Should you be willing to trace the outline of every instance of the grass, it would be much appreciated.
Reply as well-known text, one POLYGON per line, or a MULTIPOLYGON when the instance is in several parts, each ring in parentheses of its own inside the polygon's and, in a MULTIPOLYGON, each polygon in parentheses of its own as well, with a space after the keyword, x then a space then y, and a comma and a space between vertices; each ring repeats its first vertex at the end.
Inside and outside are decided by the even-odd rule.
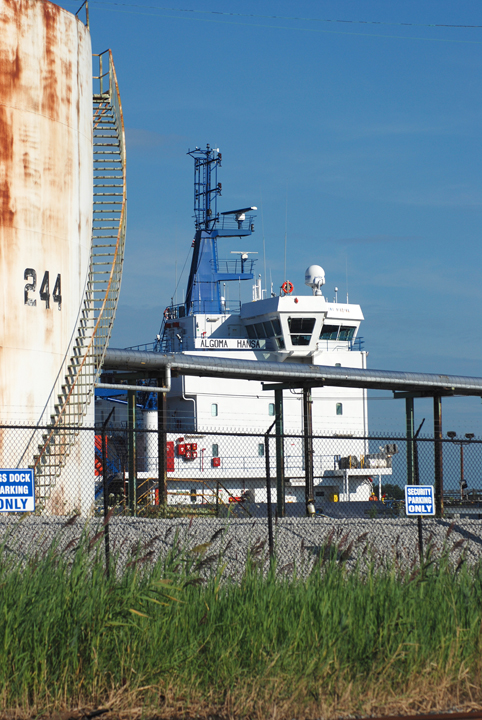
POLYGON ((42 555, 18 561, 3 546, 0 559, 0 710, 19 708, 26 714, 88 706, 119 710, 137 708, 166 717, 177 713, 205 715, 265 717, 274 713, 280 718, 335 716, 342 713, 365 713, 442 708, 452 704, 480 707, 482 651, 482 568, 450 563, 449 539, 444 555, 435 563, 429 553, 422 566, 411 570, 370 565, 347 572, 344 552, 321 551, 319 562, 308 576, 280 572, 275 566, 267 573, 260 568, 263 545, 254 546, 243 577, 235 582, 229 578, 229 568, 223 562, 223 552, 214 553, 209 543, 188 550, 176 542, 166 557, 152 564, 150 543, 138 548, 136 556, 107 578, 104 567, 102 533, 93 537, 83 536, 76 547, 63 548, 60 540, 42 555))

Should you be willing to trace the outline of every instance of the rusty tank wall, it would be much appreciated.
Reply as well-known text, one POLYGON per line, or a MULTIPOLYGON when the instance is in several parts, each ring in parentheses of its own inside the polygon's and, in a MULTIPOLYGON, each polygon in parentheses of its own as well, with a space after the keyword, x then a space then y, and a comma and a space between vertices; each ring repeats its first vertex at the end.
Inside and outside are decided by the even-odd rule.
POLYGON ((0 422, 33 423, 41 419, 65 357, 70 351, 86 286, 91 248, 93 176, 92 167, 92 61, 90 34, 85 25, 72 14, 49 2, 32 0, 0 0, 0 396, 0 422))

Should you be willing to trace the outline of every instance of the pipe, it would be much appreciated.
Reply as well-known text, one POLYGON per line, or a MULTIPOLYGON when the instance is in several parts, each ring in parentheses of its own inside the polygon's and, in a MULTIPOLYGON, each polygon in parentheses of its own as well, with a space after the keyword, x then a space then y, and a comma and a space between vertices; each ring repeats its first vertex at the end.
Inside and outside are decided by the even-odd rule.
POLYGON ((197 396, 189 397, 185 397, 185 377, 183 374, 181 381, 181 396, 184 401, 193 403, 193 416, 195 425, 194 427, 194 431, 197 431, 197 396))
MULTIPOLYGON (((365 437, 364 444, 364 453, 365 455, 369 453, 369 448, 367 436, 368 435, 367 422, 368 411, 367 402, 367 390, 365 387, 362 394, 363 412, 363 432, 365 437)), ((367 370, 367 353, 362 351, 362 366, 363 370, 367 370)))
POLYGON ((147 386, 124 384, 95 383, 96 388, 112 389, 128 391, 163 393, 169 393, 171 390, 171 365, 165 365, 165 376, 166 386, 164 387, 147 386))
POLYGON ((183 353, 160 354, 160 353, 107 349, 104 362, 104 370, 112 369, 158 371, 169 366, 179 374, 218 377, 222 374, 223 377, 251 380, 269 380, 273 382, 293 381, 308 382, 314 386, 318 383, 327 386, 339 386, 398 390, 425 391, 432 394, 462 394, 482 397, 482 377, 471 377, 436 374, 308 365, 291 362, 272 363, 228 358, 191 356, 183 353))

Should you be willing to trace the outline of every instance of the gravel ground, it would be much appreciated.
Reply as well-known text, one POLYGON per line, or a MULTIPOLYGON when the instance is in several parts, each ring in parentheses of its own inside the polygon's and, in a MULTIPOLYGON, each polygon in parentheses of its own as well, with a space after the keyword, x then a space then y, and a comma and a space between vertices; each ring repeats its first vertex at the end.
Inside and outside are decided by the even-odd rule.
MULTIPOLYGON (((206 573, 221 553, 231 575, 235 576, 243 571, 249 550, 255 560, 268 566, 268 532, 266 519, 151 519, 118 517, 112 519, 110 526, 110 543, 112 554, 120 557, 121 565, 141 556, 144 562, 152 562, 165 555, 177 544, 180 558, 195 558, 206 573)), ((315 518, 286 518, 274 523, 275 549, 279 569, 288 572, 294 565, 306 573, 319 556, 329 557, 332 553, 352 567, 358 557, 372 557, 378 562, 393 559, 404 567, 410 567, 418 558, 418 529, 416 520, 400 518, 394 519, 339 519, 315 518), (332 545, 327 551, 327 543, 332 545)), ((16 517, 0 517, 0 541, 4 542, 7 554, 23 559, 32 554, 44 552, 56 541, 61 552, 73 552, 83 531, 87 531, 91 538, 103 528, 100 519, 85 521, 79 518, 67 525, 69 518, 28 516, 19 521, 16 517)), ((425 548, 432 543, 435 554, 439 555, 444 545, 450 550, 453 561, 457 563, 463 553, 470 565, 482 558, 482 521, 466 519, 453 522, 447 520, 423 519, 423 535, 425 548)))

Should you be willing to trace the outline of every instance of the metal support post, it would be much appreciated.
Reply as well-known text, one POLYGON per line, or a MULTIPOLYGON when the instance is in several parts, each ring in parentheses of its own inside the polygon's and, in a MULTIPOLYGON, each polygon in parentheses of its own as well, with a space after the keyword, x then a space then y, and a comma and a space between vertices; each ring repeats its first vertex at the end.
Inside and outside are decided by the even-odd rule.
POLYGON ((136 466, 136 403, 136 392, 129 390, 128 393, 128 470, 129 474, 128 493, 128 505, 132 515, 136 515, 137 507, 137 489, 136 466))
POLYGON ((276 422, 275 420, 264 435, 265 455, 266 481, 267 503, 268 527, 268 539, 270 562, 272 562, 274 557, 274 547, 273 530, 272 515, 271 492, 270 467, 269 444, 269 434, 276 422))
POLYGON ((104 538, 105 550, 106 572, 107 578, 109 578, 110 568, 110 548, 109 525, 108 513, 109 513, 108 503, 107 460, 107 447, 106 432, 107 426, 114 412, 115 408, 112 409, 102 427, 102 462, 103 484, 103 499, 104 521, 104 538))
POLYGON ((464 473, 464 455, 463 442, 460 442, 460 494, 462 502, 463 500, 463 494, 465 482, 464 473))
MULTIPOLYGON (((425 421, 424 417, 413 438, 413 484, 420 485, 418 450, 417 439, 425 421)), ((418 515, 418 529, 419 551, 420 562, 422 565, 423 559, 423 541, 422 520, 422 516, 418 515)))
MULTIPOLYGON (((167 402, 165 393, 159 393, 158 398, 158 475, 159 505, 161 506, 167 504, 168 497, 167 494, 167 467, 166 456, 167 434, 167 402)), ((164 378, 159 378, 158 385, 160 386, 164 378)))
POLYGON ((276 439, 276 467, 277 489, 277 514, 280 518, 285 516, 285 479, 284 456, 284 432, 283 409, 283 390, 278 388, 275 393, 276 439))
POLYGON ((414 443, 413 439, 414 435, 414 401, 413 397, 407 397, 405 401, 406 409, 406 429, 407 449, 406 453, 407 457, 407 485, 411 485, 414 484, 414 478, 415 474, 414 469, 414 443))
POLYGON ((307 515, 314 515, 314 499, 313 476, 313 442, 312 411, 312 403, 311 388, 303 388, 303 402, 304 424, 304 449, 305 471, 305 498, 307 515), (313 512, 310 511, 313 507, 313 512))
POLYGON ((440 396, 435 396, 433 400, 434 412, 434 460, 435 476, 434 480, 435 502, 436 517, 443 517, 444 509, 443 484, 443 459, 442 426, 442 400, 440 396))

